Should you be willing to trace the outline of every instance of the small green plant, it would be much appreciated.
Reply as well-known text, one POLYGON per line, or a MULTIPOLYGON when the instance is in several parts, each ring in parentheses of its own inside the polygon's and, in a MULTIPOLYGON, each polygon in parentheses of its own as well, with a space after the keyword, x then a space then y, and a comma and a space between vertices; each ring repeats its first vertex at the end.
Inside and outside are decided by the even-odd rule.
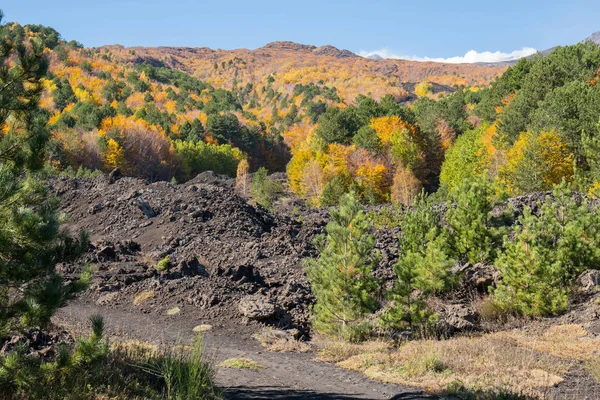
POLYGON ((171 267, 171 265, 170 260, 168 256, 166 256, 157 263, 156 268, 158 271, 163 272, 168 272, 171 267))
POLYGON ((282 187, 276 182, 268 178, 268 171, 262 166, 253 176, 251 184, 251 191, 252 199, 258 204, 268 209, 271 209, 276 198, 282 191, 282 187))
POLYGON ((153 357, 147 362, 139 365, 139 369, 146 373, 156 377, 163 383, 166 398, 170 400, 203 399, 209 400, 221 398, 220 393, 214 386, 213 381, 215 372, 213 360, 206 357, 202 338, 199 334, 191 349, 181 346, 171 349, 157 357, 153 357))
POLYGON ((219 366, 223 368, 245 369, 256 370, 260 370, 264 368, 261 364, 247 358, 232 358, 223 361, 219 366))

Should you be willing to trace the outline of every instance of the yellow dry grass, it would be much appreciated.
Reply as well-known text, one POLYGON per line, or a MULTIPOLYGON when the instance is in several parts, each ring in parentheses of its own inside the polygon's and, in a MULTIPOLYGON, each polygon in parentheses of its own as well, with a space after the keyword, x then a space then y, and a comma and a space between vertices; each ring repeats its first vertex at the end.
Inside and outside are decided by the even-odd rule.
POLYGON ((434 391, 442 392, 458 382, 471 390, 488 391, 497 390, 540 397, 544 388, 552 387, 563 381, 565 375, 575 362, 585 361, 589 372, 600 377, 600 338, 594 338, 580 325, 562 325, 553 327, 536 336, 522 331, 499 332, 472 337, 462 337, 439 341, 435 340, 412 341, 394 349, 386 347, 385 343, 347 344, 336 342, 326 343, 319 352, 321 360, 336 362, 341 367, 362 372, 371 378, 386 382, 427 388, 434 391))
POLYGON ((156 345, 146 342, 138 340, 129 340, 127 341, 112 342, 110 348, 111 352, 118 354, 126 355, 128 359, 134 360, 140 362, 144 362, 151 358, 158 356, 160 353, 160 349, 156 345))
POLYGON ((318 336, 313 339, 313 344, 318 350, 318 354, 317 358, 319 361, 332 362, 338 362, 346 360, 352 357, 367 354, 374 354, 387 352, 391 345, 391 343, 380 341, 368 341, 357 344, 353 343, 349 343, 341 340, 334 340, 319 336, 318 336))
POLYGON ((292 352, 305 353, 311 351, 312 347, 309 343, 291 338, 285 332, 270 328, 265 328, 254 334, 253 337, 258 340, 261 345, 271 352, 292 352))
POLYGON ((586 361, 597 356, 600 351, 600 338, 591 336, 581 325, 569 324, 551 327, 540 336, 534 337, 517 332, 509 332, 499 333, 515 339, 520 346, 535 350, 539 352, 551 354, 562 359, 581 361, 586 361))
POLYGON ((134 297, 133 303, 134 305, 139 306, 143 304, 147 301, 155 297, 155 292, 153 291, 143 291, 134 297))
POLYGON ((181 310, 179 307, 174 307, 166 311, 166 314, 169 316, 171 316, 179 314, 181 310))
POLYGON ((247 358, 232 358, 225 360, 219 364, 219 367, 226 368, 243 369, 258 370, 262 370, 264 367, 260 364, 254 361, 247 358))

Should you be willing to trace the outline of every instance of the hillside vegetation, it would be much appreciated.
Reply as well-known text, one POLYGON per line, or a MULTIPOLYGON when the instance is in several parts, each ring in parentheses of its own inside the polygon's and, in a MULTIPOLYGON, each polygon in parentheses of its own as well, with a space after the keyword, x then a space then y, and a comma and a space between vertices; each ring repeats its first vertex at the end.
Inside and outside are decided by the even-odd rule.
MULTIPOLYGON (((255 50, 220 50, 180 48, 84 47, 76 41, 67 42, 50 26, 0 24, 0 391, 14 398, 221 398, 214 386, 214 364, 204 356, 201 338, 185 351, 142 344, 109 346, 101 316, 92 316, 90 337, 76 341, 68 332, 50 333, 52 316, 79 293, 91 307, 130 315, 148 313, 161 329, 200 320, 194 332, 228 328, 236 333, 271 325, 272 348, 308 351, 315 345, 299 342, 327 336, 319 356, 386 382, 414 385, 463 398, 539 398, 574 374, 584 374, 594 389, 599 381, 597 306, 600 302, 600 46, 589 41, 520 60, 511 68, 365 59, 345 50, 277 41, 255 50), (465 332, 479 335, 441 341, 465 332)), ((236 356, 220 366, 260 373, 262 365, 236 356)))
POLYGON ((358 98, 356 104, 343 108, 330 107, 320 118, 316 127, 290 130, 284 134, 291 146, 293 156, 287 168, 292 189, 314 204, 334 205, 341 194, 353 190, 358 193, 363 201, 374 203, 392 201, 410 204, 423 187, 431 191, 441 186, 443 191, 455 189, 464 179, 485 175, 512 195, 549 189, 563 180, 574 183, 579 190, 593 193, 598 188, 598 138, 600 127, 600 87, 599 83, 600 47, 592 43, 582 43, 574 46, 558 48, 548 56, 521 60, 492 83, 490 87, 462 89, 436 100, 424 96, 407 106, 401 106, 385 98, 379 102, 366 98, 358 98))
POLYGON ((139 48, 125 49, 116 45, 88 50, 75 41, 65 42, 55 29, 41 26, 10 24, 6 26, 14 40, 33 38, 41 41, 50 64, 48 74, 43 80, 44 89, 39 104, 45 109, 52 138, 49 159, 51 166, 59 171, 110 170, 118 167, 126 175, 143 177, 152 180, 186 180, 203 171, 209 170, 233 176, 241 159, 248 159, 252 170, 264 167, 271 172, 283 171, 290 157, 289 143, 284 143, 283 133, 311 129, 330 105, 344 108, 369 96, 394 106, 397 101, 412 98, 402 84, 438 78, 438 90, 452 91, 460 85, 487 82, 502 70, 484 67, 431 65, 411 63, 404 69, 401 62, 376 62, 330 48, 320 48, 282 43, 275 43, 254 51, 214 51, 206 49, 139 48), (393 65, 391 73, 385 65, 393 65))

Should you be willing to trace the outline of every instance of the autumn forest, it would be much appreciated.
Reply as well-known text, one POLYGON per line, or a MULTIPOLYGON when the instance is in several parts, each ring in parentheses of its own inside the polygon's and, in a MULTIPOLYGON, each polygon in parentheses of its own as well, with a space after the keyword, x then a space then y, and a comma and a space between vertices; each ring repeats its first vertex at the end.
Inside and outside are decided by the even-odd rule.
POLYGON ((87 47, 48 26, 5 22, 0 11, 0 397, 66 399, 135 398, 170 399, 307 398, 337 389, 333 397, 359 390, 362 396, 412 393, 462 399, 546 399, 600 391, 600 333, 597 322, 600 293, 600 36, 506 62, 458 64, 363 57, 344 49, 279 41, 255 49, 219 50, 185 47, 87 47), (260 362, 242 357, 216 361, 206 357, 204 336, 223 346, 225 354, 251 354, 275 371, 283 389, 260 397, 257 393, 271 383, 260 362), (123 327, 114 329, 111 338, 142 328, 149 342, 110 342, 100 309, 123 327), (176 329, 198 338, 191 346, 157 344, 176 329), (249 397, 220 389, 239 380, 251 386, 249 397), (315 384, 315 391, 291 397, 292 387, 315 384), (313 353, 310 359, 293 353, 313 353))

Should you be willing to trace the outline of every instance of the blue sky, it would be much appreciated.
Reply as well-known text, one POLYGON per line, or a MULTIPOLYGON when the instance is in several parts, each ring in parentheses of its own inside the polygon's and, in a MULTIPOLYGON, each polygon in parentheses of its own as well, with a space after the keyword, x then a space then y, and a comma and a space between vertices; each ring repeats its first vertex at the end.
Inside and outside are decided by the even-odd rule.
POLYGON ((222 48, 256 48, 274 40, 290 40, 301 43, 319 45, 329 44, 365 54, 375 51, 388 56, 445 58, 463 56, 470 50, 477 60, 484 51, 507 53, 528 48, 541 50, 554 46, 574 43, 600 30, 600 0, 520 0, 497 0, 493 2, 482 0, 378 1, 328 0, 280 1, 222 0, 202 1, 180 0, 164 1, 104 0, 66 0, 26 1, 4 0, 0 6, 6 15, 4 20, 53 26, 68 40, 75 39, 90 47, 111 44, 154 46, 163 45, 222 48))

